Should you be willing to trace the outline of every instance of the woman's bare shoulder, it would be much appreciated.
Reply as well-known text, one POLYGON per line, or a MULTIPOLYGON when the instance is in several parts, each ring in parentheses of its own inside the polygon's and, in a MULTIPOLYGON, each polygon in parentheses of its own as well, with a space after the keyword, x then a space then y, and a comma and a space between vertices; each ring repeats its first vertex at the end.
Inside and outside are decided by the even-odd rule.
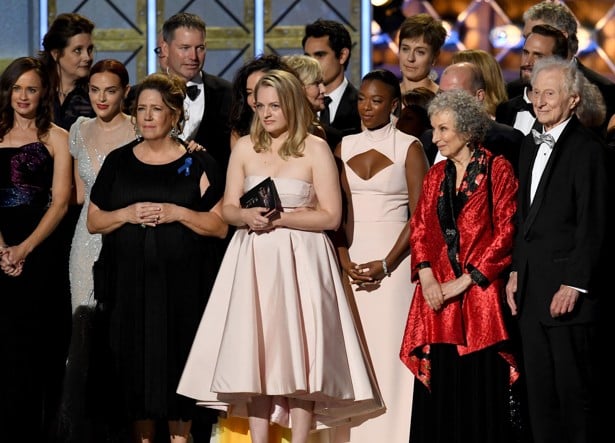
POLYGON ((326 141, 320 137, 316 136, 312 134, 308 134, 305 140, 305 146, 306 150, 312 150, 317 152, 323 150, 325 150, 331 153, 331 149, 326 141))
POLYGON ((46 138, 45 143, 52 154, 54 155, 61 151, 63 153, 64 151, 68 152, 68 146, 69 132, 57 125, 52 123, 48 133, 47 140, 46 138))
POLYGON ((252 141, 250 135, 246 135, 241 137, 236 141, 232 151, 233 152, 237 151, 238 153, 242 153, 244 154, 248 152, 253 152, 254 143, 252 141))
POLYGON ((53 122, 50 127, 49 133, 50 137, 51 139, 51 137, 59 139, 68 139, 69 132, 61 127, 57 125, 53 122))

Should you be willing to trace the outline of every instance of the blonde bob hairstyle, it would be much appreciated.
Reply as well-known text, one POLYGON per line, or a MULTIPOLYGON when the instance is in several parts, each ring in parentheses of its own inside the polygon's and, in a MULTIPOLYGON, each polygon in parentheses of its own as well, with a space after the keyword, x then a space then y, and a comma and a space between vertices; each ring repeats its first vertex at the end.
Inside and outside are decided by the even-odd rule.
MULTIPOLYGON (((291 157, 302 157, 303 153, 305 140, 309 133, 309 129, 314 117, 313 111, 305 93, 304 88, 299 79, 292 73, 280 70, 270 70, 257 83, 254 90, 257 106, 260 88, 271 87, 277 91, 279 105, 286 120, 288 136, 277 153, 284 159, 291 157)), ((271 136, 264 128, 259 117, 257 108, 251 127, 250 134, 256 152, 262 152, 270 149, 272 140, 271 136)))
POLYGON ((323 77, 321 65, 315 58, 302 54, 291 55, 283 56, 282 59, 288 66, 296 72, 299 78, 303 83, 306 86, 323 82, 323 77))

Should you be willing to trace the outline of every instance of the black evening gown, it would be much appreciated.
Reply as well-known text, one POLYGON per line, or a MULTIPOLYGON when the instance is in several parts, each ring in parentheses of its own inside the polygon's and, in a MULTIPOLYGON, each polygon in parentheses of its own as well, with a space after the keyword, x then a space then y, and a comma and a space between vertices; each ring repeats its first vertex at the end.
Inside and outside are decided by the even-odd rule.
MULTIPOLYGON (((95 272, 95 298, 99 297, 99 279, 104 279, 106 298, 98 301, 99 307, 98 335, 102 341, 93 352, 90 397, 98 407, 93 412, 114 413, 111 418, 125 423, 139 419, 191 419, 196 409, 194 400, 176 394, 177 385, 203 312, 223 254, 223 240, 199 235, 182 224, 176 222, 143 228, 138 224, 126 224, 104 236, 101 257, 105 264, 103 278, 95 272)), ((200 211, 207 211, 219 201, 224 192, 222 174, 212 157, 205 152, 187 153, 169 164, 157 165, 143 164, 132 152, 138 140, 109 153, 91 190, 91 201, 103 210, 110 211, 139 202, 167 202, 200 211), (200 195, 199 182, 202 174, 206 174, 211 184, 204 195, 200 195)))
MULTIPOLYGON (((51 361, 57 361, 61 356, 53 355, 57 350, 54 341, 64 319, 59 310, 63 305, 60 299, 63 293, 57 286, 57 279, 54 274, 55 268, 49 264, 57 260, 56 247, 51 236, 32 251, 26 259, 22 274, 17 277, 10 277, 0 271, 0 402, 0 428, 20 432, 25 430, 32 441, 43 441, 43 422, 48 422, 55 412, 46 401, 53 393, 47 392, 49 387, 46 382, 51 361)), ((34 231, 49 206, 53 173, 53 159, 44 144, 36 142, 19 147, 0 148, 0 230, 7 245, 18 245, 34 231)))

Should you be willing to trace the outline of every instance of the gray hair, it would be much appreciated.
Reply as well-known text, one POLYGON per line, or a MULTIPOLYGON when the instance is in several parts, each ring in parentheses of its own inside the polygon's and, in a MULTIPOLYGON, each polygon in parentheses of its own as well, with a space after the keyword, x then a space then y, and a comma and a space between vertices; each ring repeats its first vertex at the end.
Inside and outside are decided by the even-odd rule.
POLYGON ((523 22, 539 20, 558 29, 566 34, 568 41, 569 55, 574 56, 578 50, 577 25, 576 19, 568 7, 562 4, 549 1, 543 1, 528 8, 523 15, 523 22))
POLYGON ((532 71, 531 84, 533 85, 538 74, 542 71, 560 71, 563 75, 563 81, 562 90, 569 96, 579 96, 579 101, 574 112, 584 126, 591 127, 600 126, 604 121, 606 117, 606 107, 604 99, 598 87, 587 80, 577 67, 576 62, 561 59, 557 57, 549 57, 538 60, 535 64, 532 71))
POLYGON ((578 70, 574 61, 566 60, 556 57, 546 57, 536 61, 532 70, 531 81, 532 87, 539 73, 546 70, 553 71, 558 71, 562 73, 564 78, 564 83, 561 89, 571 96, 574 95, 580 95, 582 91, 583 75, 578 70))
POLYGON ((455 122, 455 128, 459 133, 466 134, 469 138, 469 143, 474 146, 481 144, 491 121, 483 105, 473 96, 466 91, 462 90, 440 91, 431 101, 428 108, 428 113, 430 118, 434 115, 443 112, 449 112, 452 116, 455 122))
POLYGON ((583 125, 590 128, 597 127, 603 124, 606 118, 606 105, 602 94, 597 86, 593 84, 583 77, 583 83, 581 99, 575 111, 577 116, 583 125))

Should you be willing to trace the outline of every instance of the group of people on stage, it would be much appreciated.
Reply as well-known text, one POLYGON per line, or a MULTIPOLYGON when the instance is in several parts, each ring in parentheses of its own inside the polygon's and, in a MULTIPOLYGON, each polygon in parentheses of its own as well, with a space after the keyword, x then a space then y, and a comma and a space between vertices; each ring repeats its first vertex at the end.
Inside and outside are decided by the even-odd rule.
POLYGON ((485 50, 459 50, 439 76, 433 69, 447 35, 442 23, 426 13, 406 17, 399 30, 399 76, 383 68, 368 72, 356 87, 345 77, 353 44, 343 23, 320 19, 306 25, 301 54, 257 56, 241 65, 231 82, 205 72, 206 24, 200 16, 182 11, 165 20, 156 50, 161 70, 132 83, 125 66, 116 59, 93 60, 93 20, 73 12, 58 15, 43 38, 41 54, 14 59, 0 76, 0 376, 0 423, 12 440, 54 443, 126 442, 261 443, 591 443, 600 441, 613 408, 603 353, 612 334, 607 325, 610 308, 607 282, 612 244, 608 203, 614 195, 610 170, 615 143, 615 84, 578 61, 577 21, 565 5, 543 0, 523 14, 525 38, 518 81, 506 83, 496 59, 485 50), (268 207, 243 207, 242 195, 271 177, 283 209, 270 217, 268 207))

